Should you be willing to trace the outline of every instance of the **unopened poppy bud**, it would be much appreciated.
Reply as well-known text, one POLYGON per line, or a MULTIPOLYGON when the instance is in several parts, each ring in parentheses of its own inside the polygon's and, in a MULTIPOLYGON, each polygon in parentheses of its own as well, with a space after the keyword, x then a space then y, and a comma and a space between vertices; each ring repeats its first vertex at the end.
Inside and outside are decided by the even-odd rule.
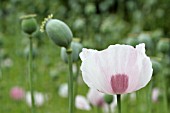
MULTIPOLYGON (((73 42, 71 43, 72 55, 72 61, 75 62, 79 59, 79 54, 82 50, 82 48, 83 48, 81 44, 77 42, 73 42)), ((66 63, 68 63, 68 56, 66 52, 66 48, 62 47, 61 50, 61 56, 62 60, 66 63)))
POLYGON ((69 48, 67 47, 69 47, 72 40, 73 35, 69 27, 63 22, 57 19, 51 19, 47 20, 44 21, 46 21, 45 28, 45 29, 47 33, 48 37, 50 37, 55 44, 61 47, 69 48))
POLYGON ((104 95, 104 100, 107 104, 111 104, 113 101, 113 95, 109 95, 108 94, 104 95))
POLYGON ((22 20, 21 25, 22 29, 25 33, 30 35, 34 33, 37 29, 37 22, 35 18, 33 18, 37 15, 29 15, 21 17, 22 20))
POLYGON ((168 38, 164 38, 162 39, 158 42, 157 49, 158 51, 164 53, 168 53, 169 50, 170 52, 170 40, 168 38))
POLYGON ((160 72, 162 68, 162 65, 157 61, 159 60, 153 59, 151 60, 152 64, 153 70, 154 75, 160 72))

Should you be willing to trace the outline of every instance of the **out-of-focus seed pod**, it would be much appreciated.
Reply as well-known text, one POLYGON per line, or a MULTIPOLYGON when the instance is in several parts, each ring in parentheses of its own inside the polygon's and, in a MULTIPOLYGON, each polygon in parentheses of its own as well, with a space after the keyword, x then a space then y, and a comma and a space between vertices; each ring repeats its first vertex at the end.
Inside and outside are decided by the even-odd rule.
POLYGON ((147 49, 152 49, 153 45, 153 43, 151 37, 150 38, 149 34, 143 33, 139 35, 138 38, 138 43, 145 43, 147 49))
POLYGON ((150 60, 152 61, 153 73, 153 75, 155 75, 161 71, 162 70, 162 66, 160 62, 159 64, 159 61, 155 59, 150 60))
POLYGON ((159 40, 160 40, 160 39, 163 35, 163 31, 158 29, 159 30, 156 30, 151 33, 151 37, 155 42, 159 40))
POLYGON ((21 17, 22 20, 21 25, 22 29, 24 32, 25 33, 29 35, 32 35, 37 29, 37 22, 35 18, 33 18, 37 15, 28 15, 21 17))
POLYGON ((61 47, 69 48, 68 47, 70 46, 72 39, 73 35, 69 27, 63 22, 57 19, 49 19, 51 20, 47 20, 47 22, 45 26, 45 29, 47 33, 48 37, 50 37, 55 44, 61 47))
POLYGON ((112 103, 114 98, 113 99, 113 95, 109 95, 108 94, 104 95, 104 100, 107 104, 111 104, 112 103))
POLYGON ((137 38, 131 37, 130 37, 126 39, 126 44, 130 45, 135 46, 138 44, 137 38))
POLYGON ((166 38, 162 38, 161 41, 160 39, 157 45, 157 49, 159 52, 166 53, 170 52, 170 39, 166 38))
MULTIPOLYGON (((77 42, 73 42, 71 43, 72 55, 72 61, 75 62, 79 59, 79 54, 82 50, 83 46, 79 43, 77 42)), ((68 63, 68 56, 66 52, 66 50, 63 46, 61 49, 61 56, 62 60, 66 63, 68 63)))
POLYGON ((85 13, 88 14, 92 14, 96 12, 96 8, 94 4, 92 3, 88 3, 85 8, 85 13))

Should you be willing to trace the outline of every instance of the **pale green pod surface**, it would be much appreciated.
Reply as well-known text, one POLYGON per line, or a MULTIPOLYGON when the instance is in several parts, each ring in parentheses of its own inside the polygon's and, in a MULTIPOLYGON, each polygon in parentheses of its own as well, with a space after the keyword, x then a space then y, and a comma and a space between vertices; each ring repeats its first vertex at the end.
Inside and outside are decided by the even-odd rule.
POLYGON ((72 42, 71 44, 72 52, 72 56, 73 62, 76 62, 79 58, 79 54, 82 50, 83 47, 80 43, 76 42, 72 42))
MULTIPOLYGON (((79 57, 79 53, 81 52, 83 47, 80 43, 76 42, 72 42, 71 44, 72 54, 71 52, 72 57, 72 61, 74 62, 78 61, 79 57)), ((68 54, 67 56, 66 50, 63 46, 61 49, 61 59, 66 63, 68 63, 68 54)))
POLYGON ((37 23, 36 19, 32 18, 26 18, 22 20, 21 24, 22 30, 26 33, 30 35, 36 31, 37 29, 37 23))
POLYGON ((159 40, 157 47, 157 49, 159 52, 166 53, 170 52, 170 40, 166 38, 159 40))
POLYGON ((71 31, 69 27, 63 22, 59 20, 55 19, 51 19, 46 23, 46 27, 45 27, 48 37, 50 37, 55 44, 61 47, 63 47, 68 48, 72 40, 72 38, 73 36, 71 31))
POLYGON ((61 50, 61 54, 60 52, 61 58, 65 63, 68 63, 68 56, 66 52, 66 48, 62 47, 61 50))

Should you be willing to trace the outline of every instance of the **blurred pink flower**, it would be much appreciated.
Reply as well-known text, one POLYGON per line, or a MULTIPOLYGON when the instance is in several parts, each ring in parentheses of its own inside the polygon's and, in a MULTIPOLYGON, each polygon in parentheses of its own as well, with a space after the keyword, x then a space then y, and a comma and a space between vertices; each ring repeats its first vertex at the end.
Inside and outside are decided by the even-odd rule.
POLYGON ((75 99, 75 105, 77 109, 86 110, 91 110, 91 109, 90 105, 88 101, 84 96, 78 95, 77 95, 75 99))
POLYGON ((160 94, 160 90, 158 88, 154 88, 152 92, 152 100, 153 102, 157 102, 158 100, 158 98, 160 94))
POLYGON ((21 87, 16 86, 14 87, 10 90, 10 95, 12 99, 17 100, 22 100, 24 98, 25 92, 21 87))
POLYGON ((87 95, 87 98, 92 105, 95 106, 102 107, 104 105, 104 101, 103 98, 104 94, 100 92, 95 89, 90 88, 87 95))
POLYGON ((84 82, 91 88, 93 88, 101 92, 109 94, 124 94, 133 92, 142 88, 146 86, 149 81, 151 80, 152 72, 153 72, 152 65, 150 58, 146 56, 145 51, 145 44, 140 44, 136 46, 136 48, 133 47, 128 45, 123 45, 115 44, 117 45, 112 45, 107 48, 107 49, 100 51, 90 49, 86 49, 84 48, 80 55, 81 61, 82 59, 81 69, 84 82))

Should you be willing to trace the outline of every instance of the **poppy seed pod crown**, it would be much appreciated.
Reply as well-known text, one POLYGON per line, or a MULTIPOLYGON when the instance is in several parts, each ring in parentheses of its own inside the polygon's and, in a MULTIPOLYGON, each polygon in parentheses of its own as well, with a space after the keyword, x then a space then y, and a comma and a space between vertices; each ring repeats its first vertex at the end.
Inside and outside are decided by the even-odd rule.
POLYGON ((50 37, 55 44, 61 47, 63 47, 68 48, 72 40, 72 38, 73 36, 71 31, 69 27, 63 22, 57 19, 49 19, 45 25, 45 29, 47 33, 48 37, 50 37))

